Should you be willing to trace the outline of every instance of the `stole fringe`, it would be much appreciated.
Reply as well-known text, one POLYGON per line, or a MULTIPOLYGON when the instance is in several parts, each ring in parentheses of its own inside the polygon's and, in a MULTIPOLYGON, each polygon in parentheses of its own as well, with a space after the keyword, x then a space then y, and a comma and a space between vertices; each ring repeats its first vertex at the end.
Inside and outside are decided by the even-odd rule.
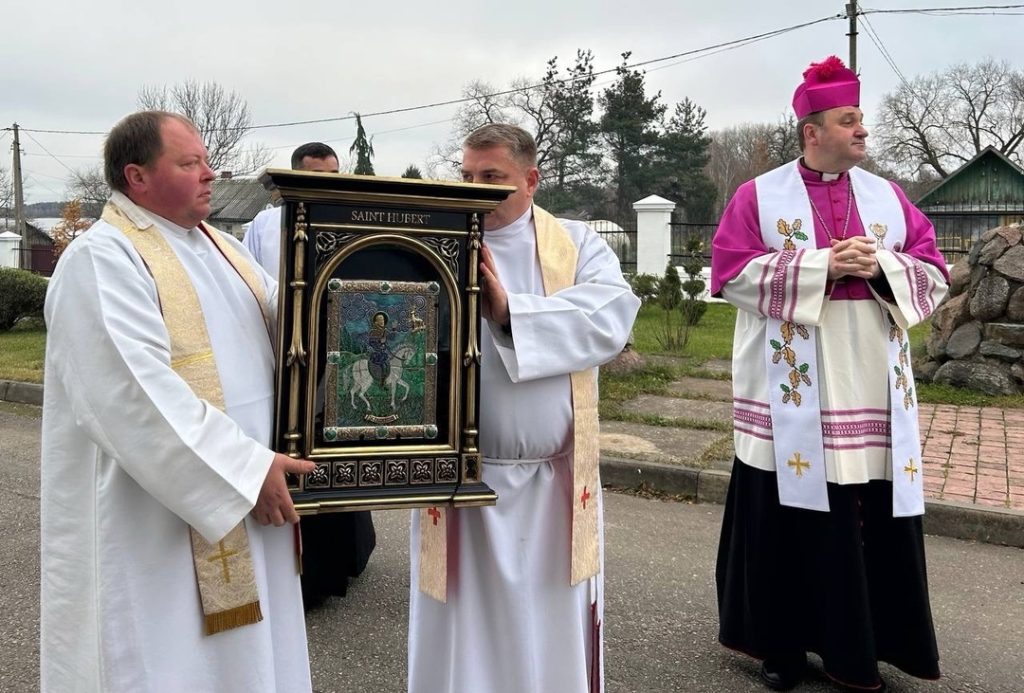
POLYGON ((212 635, 227 630, 260 622, 263 618, 259 600, 244 605, 204 616, 205 634, 212 635))

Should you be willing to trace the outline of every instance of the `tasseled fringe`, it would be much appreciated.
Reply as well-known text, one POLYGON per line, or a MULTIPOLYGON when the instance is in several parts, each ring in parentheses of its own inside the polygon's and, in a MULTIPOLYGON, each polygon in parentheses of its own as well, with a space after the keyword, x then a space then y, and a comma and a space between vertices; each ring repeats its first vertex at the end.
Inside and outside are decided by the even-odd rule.
POLYGON ((205 615, 204 620, 206 635, 212 635, 227 630, 260 622, 263 618, 259 601, 255 601, 251 603, 224 611, 205 615))

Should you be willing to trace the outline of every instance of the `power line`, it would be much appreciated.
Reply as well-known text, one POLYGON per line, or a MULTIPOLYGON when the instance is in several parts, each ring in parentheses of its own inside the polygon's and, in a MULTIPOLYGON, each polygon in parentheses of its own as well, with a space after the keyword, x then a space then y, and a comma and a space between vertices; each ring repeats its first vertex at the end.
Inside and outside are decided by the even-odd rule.
POLYGON ((43 182, 38 179, 39 176, 42 176, 59 180, 61 179, 55 177, 37 173, 30 173, 25 176, 26 185, 33 186, 37 185, 47 190, 54 195, 59 197, 65 194, 54 190, 43 182))
POLYGON ((96 160, 104 158, 100 154, 94 155, 82 155, 60 154, 49 154, 51 153, 41 154, 27 151, 22 154, 28 156, 35 156, 42 157, 46 156, 68 158, 91 159, 96 160))
POLYGON ((70 172, 73 176, 77 173, 61 160, 51 153, 37 140, 30 133, 19 128, 19 130, 24 132, 30 139, 52 158, 70 172))
POLYGON ((778 30, 777 32, 771 32, 739 42, 714 49, 708 49, 708 52, 698 55, 687 57, 671 63, 647 71, 652 72, 681 64, 708 57, 756 43, 794 30, 800 28, 825 21, 844 18, 844 15, 835 15, 796 27, 778 30))
MULTIPOLYGON (((368 133, 371 138, 375 138, 379 136, 399 132, 451 122, 449 117, 445 119, 385 130, 368 133)), ((265 147, 265 149, 276 150, 284 150, 298 148, 302 143, 285 145, 270 147, 265 147)), ((321 141, 326 144, 348 141, 349 137, 340 137, 321 141)), ((242 151, 256 151, 256 149, 243 149, 242 151)))
MULTIPOLYGON (((712 55, 828 21, 846 18, 846 14, 837 14, 746 37, 645 61, 641 61, 622 66, 626 69, 634 69, 662 62, 677 61, 658 69, 662 69, 712 55)), ((1024 10, 1024 4, 1006 4, 1002 5, 981 5, 946 7, 881 9, 873 8, 861 8, 858 14, 862 16, 869 14, 921 14, 933 16, 948 16, 968 14, 1007 15, 1020 15, 1024 12, 1000 12, 1000 10, 1024 10)), ((255 125, 247 127, 224 128, 217 131, 257 130, 344 121, 355 119, 353 114, 341 116, 255 125)), ((459 98, 407 107, 360 114, 363 118, 409 112, 470 102, 474 97, 459 98)), ((106 131, 63 130, 49 129, 31 129, 19 128, 23 131, 48 134, 105 135, 106 131)), ((484 96, 491 98, 539 88, 541 83, 492 93, 484 96)), ((592 73, 594 77, 615 72, 621 68, 617 67, 592 73)), ((552 84, 563 84, 576 81, 581 77, 570 77, 560 80, 555 80, 552 84)))
POLYGON ((877 32, 871 24, 867 17, 862 15, 860 19, 868 36, 878 49, 884 59, 896 75, 905 86, 913 92, 913 88, 903 74, 888 51, 877 32))
MULTIPOLYGON (((782 28, 671 55, 621 66, 624 69, 632 69, 669 61, 676 61, 658 69, 662 69, 712 55, 828 21, 847 18, 845 14, 836 14, 782 28)), ((1003 12, 999 11, 1024 9, 1024 4, 1005 4, 943 7, 889 9, 861 8, 859 14, 921 14, 935 16, 946 16, 970 14, 1018 15, 1024 12, 1003 12)), ((257 130, 345 121, 355 119, 353 113, 342 116, 264 124, 246 127, 222 128, 217 131, 257 130)), ((476 97, 464 97, 406 107, 359 114, 364 118, 410 112, 471 102, 476 97)), ((105 135, 105 131, 87 131, 19 128, 21 131, 48 134, 105 135)), ((539 88, 543 84, 535 84, 496 92, 484 96, 491 98, 539 88)), ((620 66, 592 73, 594 77, 617 72, 620 66)), ((555 81, 551 84, 562 84, 578 81, 581 77, 570 77, 555 81)))
POLYGON ((1009 5, 987 5, 952 7, 913 8, 891 9, 864 9, 862 14, 923 14, 933 16, 948 16, 964 14, 991 15, 1018 15, 1022 12, 984 12, 984 10, 1017 10, 1024 9, 1024 4, 1011 4, 1009 5))
MULTIPOLYGON (((774 30, 653 59, 628 64, 592 73, 584 77, 574 76, 551 82, 551 84, 564 84, 616 72, 622 69, 636 69, 645 66, 692 56, 708 57, 702 54, 712 55, 723 49, 740 46, 770 38, 825 22, 844 18, 846 15, 836 14, 774 30)), ((220 128, 216 131, 256 130, 336 122, 355 119, 354 113, 342 116, 255 125, 246 127, 220 128)), ((380 111, 361 113, 362 118, 396 114, 466 103, 472 101, 477 97, 462 97, 460 98, 380 111)), ((46 134, 106 135, 101 131, 79 131, 44 129, 29 129, 19 128, 23 131, 46 134)), ((487 94, 486 97, 491 98, 541 88, 544 84, 534 84, 487 94)))
MULTIPOLYGON (((23 156, 37 157, 85 159, 94 160, 103 160, 102 154, 86 155, 55 153, 39 153, 27 151, 23 151, 23 156)), ((450 122, 450 118, 411 125, 398 128, 377 131, 368 133, 370 137, 374 137, 450 122)), ((240 153, 253 152, 263 150, 283 150, 294 149, 304 143, 238 149, 240 153)), ((346 141, 348 137, 340 137, 321 141, 327 144, 346 141)), ((0 142, 9 133, 0 132, 0 142)))
MULTIPOLYGON (((715 50, 703 49, 708 51, 701 55, 688 56, 674 62, 654 68, 647 72, 653 72, 739 48, 786 33, 793 30, 825 21, 838 18, 838 15, 834 17, 828 17, 805 24, 787 28, 736 41, 715 50)), ((371 133, 371 137, 423 127, 450 122, 450 118, 441 120, 371 133)), ((489 94, 485 97, 490 97, 524 91, 536 88, 541 85, 533 85, 503 92, 489 94)), ((640 66, 654 62, 672 59, 668 57, 634 64, 628 67, 640 66)), ((270 147, 266 149, 276 150, 292 148, 299 146, 299 144, 270 147)), ((592 74, 596 76, 617 71, 618 67, 592 74)), ((348 140, 346 138, 337 138, 323 141, 323 143, 330 143, 348 140)), ((596 87, 613 82, 613 80, 594 83, 596 87)), ((574 81, 573 77, 557 81, 561 83, 574 81)), ((250 172, 243 172, 237 175, 245 175, 250 172)), ((467 101, 474 99, 463 99, 467 101)), ((368 116, 377 114, 366 114, 368 116)))
POLYGON ((34 178, 40 176, 62 182, 62 183, 66 182, 66 179, 48 174, 35 171, 30 174, 34 178))
MULTIPOLYGON (((843 15, 832 15, 826 17, 759 34, 675 54, 591 73, 584 77, 570 77, 553 81, 552 84, 564 84, 599 76, 616 72, 620 69, 634 69, 648 65, 698 54, 729 46, 751 42, 757 39, 772 37, 839 18, 843 15)), ((462 97, 462 98, 414 106, 359 114, 363 118, 402 113, 444 106, 455 105, 472 101, 477 97, 462 97)), ((245 130, 250 130, 334 122, 355 119, 354 113, 345 116, 252 126, 245 130)), ((485 96, 490 98, 528 91, 542 87, 544 84, 535 84, 492 93, 485 96)))

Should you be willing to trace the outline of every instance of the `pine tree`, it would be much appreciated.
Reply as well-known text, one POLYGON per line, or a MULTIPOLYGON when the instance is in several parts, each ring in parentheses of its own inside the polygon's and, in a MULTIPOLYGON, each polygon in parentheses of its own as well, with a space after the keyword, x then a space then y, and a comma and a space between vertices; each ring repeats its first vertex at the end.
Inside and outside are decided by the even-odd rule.
POLYGON ((355 139, 349 150, 350 154, 355 153, 356 157, 356 164, 352 173, 363 175, 375 175, 372 163, 372 158, 374 154, 372 143, 372 138, 368 139, 359 113, 354 113, 356 121, 357 131, 355 139))
POLYGON ((654 192, 681 205, 688 221, 708 222, 713 217, 716 192, 715 186, 705 171, 709 158, 710 139, 705 122, 706 111, 687 98, 676 105, 674 112, 658 142, 657 167, 658 171, 657 182, 654 192))
POLYGON ((660 91, 649 98, 646 93, 644 72, 628 68, 629 52, 624 52, 622 65, 615 70, 619 78, 599 96, 603 113, 600 123, 601 133, 613 166, 612 185, 615 194, 614 213, 620 220, 632 217, 632 203, 651 193, 654 188, 656 173, 653 156, 657 150, 659 131, 666 106, 660 102, 660 91))

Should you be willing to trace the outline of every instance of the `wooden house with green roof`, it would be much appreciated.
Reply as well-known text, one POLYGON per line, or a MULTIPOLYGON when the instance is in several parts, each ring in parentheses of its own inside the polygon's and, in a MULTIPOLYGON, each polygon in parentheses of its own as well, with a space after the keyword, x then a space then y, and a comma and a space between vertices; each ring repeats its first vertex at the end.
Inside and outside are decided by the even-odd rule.
POLYGON ((978 237, 989 229, 1017 222, 1024 222, 1024 170, 993 146, 988 146, 917 201, 916 205, 926 214, 935 227, 939 247, 948 262, 952 264, 965 255, 978 237))

